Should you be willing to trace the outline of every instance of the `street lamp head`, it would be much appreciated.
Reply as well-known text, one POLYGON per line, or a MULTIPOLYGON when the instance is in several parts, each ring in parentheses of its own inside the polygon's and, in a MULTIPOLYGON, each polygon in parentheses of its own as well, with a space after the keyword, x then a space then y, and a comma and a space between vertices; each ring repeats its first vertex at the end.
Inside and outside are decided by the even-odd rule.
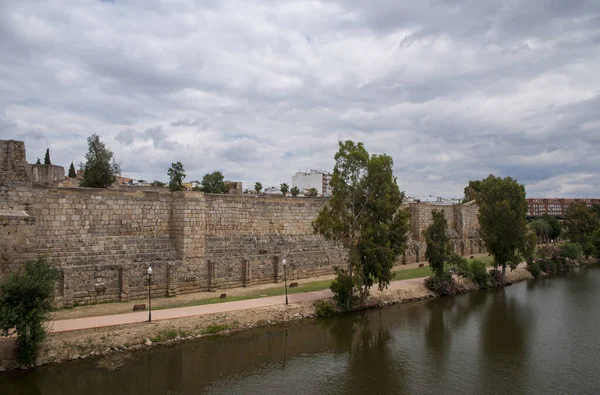
POLYGON ((150 266, 147 271, 148 275, 151 275, 153 271, 153 270, 150 266))
POLYGON ((283 259, 282 262, 283 265, 286 265, 287 261, 286 263, 286 259, 283 259))

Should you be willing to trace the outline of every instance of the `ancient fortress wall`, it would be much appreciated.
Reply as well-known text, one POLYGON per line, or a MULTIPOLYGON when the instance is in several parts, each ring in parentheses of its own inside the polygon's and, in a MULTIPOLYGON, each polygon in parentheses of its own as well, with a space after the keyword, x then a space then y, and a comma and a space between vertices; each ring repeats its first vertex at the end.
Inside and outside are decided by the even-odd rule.
MULTIPOLYGON (((0 157, 0 187, 0 277, 4 277, 30 259, 44 256, 61 268, 61 278, 58 285, 58 301, 66 305, 146 298, 147 292, 147 267, 153 266, 152 293, 157 296, 171 295, 281 281, 283 277, 282 259, 286 257, 288 279, 295 279, 333 273, 333 267, 344 264, 346 252, 341 246, 327 241, 313 233, 311 224, 327 200, 323 198, 299 198, 267 196, 212 195, 193 192, 126 191, 110 189, 62 188, 32 183, 25 161, 24 146, 0 141, 0 151, 8 147, 0 157)), ((464 256, 482 251, 477 234, 477 207, 468 205, 444 207, 455 249, 464 256)), ((431 209, 441 207, 421 203, 408 205, 411 215, 411 238, 406 252, 397 263, 424 262, 425 246, 421 234, 431 220, 431 209)))

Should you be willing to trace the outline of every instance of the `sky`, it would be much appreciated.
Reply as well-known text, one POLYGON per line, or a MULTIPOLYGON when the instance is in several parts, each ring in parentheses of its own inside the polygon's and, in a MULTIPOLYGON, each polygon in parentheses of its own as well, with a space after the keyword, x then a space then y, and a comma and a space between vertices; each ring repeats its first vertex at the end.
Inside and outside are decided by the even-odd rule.
POLYGON ((510 176, 526 186, 527 197, 600 197, 600 0, 529 0, 319 1, 211 1, 177 0, 49 1, 5 0, 0 1, 0 138, 25 140, 28 161, 32 163, 50 147, 52 162, 66 167, 83 162, 89 135, 96 132, 116 156, 124 176, 167 181, 166 172, 172 162, 181 161, 191 182, 216 169, 250 189, 259 180, 265 187, 291 181, 294 172, 307 169, 332 170, 338 140, 362 141, 369 153, 391 155, 400 188, 410 196, 459 198, 469 180, 481 179, 489 175, 510 176))

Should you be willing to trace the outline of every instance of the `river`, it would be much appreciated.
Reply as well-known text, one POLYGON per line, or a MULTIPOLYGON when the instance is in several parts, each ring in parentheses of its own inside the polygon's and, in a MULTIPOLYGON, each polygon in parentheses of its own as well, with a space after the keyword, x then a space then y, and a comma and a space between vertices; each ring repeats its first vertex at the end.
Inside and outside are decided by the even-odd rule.
POLYGON ((130 354, 121 369, 110 371, 99 367, 100 358, 77 361, 0 375, 0 394, 54 395, 65 394, 262 394, 581 394, 600 394, 600 268, 591 268, 496 289, 471 293, 452 298, 439 298, 350 314, 329 319, 311 319, 279 326, 251 330, 227 336, 210 337, 130 354))

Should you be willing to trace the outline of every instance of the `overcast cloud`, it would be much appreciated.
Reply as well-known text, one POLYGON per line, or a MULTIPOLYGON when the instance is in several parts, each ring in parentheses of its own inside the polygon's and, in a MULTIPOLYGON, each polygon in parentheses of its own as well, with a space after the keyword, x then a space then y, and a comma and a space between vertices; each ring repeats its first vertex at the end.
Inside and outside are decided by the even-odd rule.
POLYGON ((0 2, 0 138, 25 140, 29 162, 34 162, 50 146, 53 163, 66 166, 84 160, 87 136, 97 132, 115 154, 125 176, 164 180, 170 163, 181 160, 191 181, 212 170, 221 170, 227 179, 244 181, 246 189, 258 180, 265 186, 289 183, 294 172, 308 168, 331 170, 338 140, 349 139, 362 141, 370 152, 391 154, 400 186, 411 196, 459 197, 470 179, 480 179, 490 174, 511 176, 526 185, 528 196, 600 196, 600 0, 512 0, 348 1, 200 1, 186 0, 43 1, 5 0, 0 2))

